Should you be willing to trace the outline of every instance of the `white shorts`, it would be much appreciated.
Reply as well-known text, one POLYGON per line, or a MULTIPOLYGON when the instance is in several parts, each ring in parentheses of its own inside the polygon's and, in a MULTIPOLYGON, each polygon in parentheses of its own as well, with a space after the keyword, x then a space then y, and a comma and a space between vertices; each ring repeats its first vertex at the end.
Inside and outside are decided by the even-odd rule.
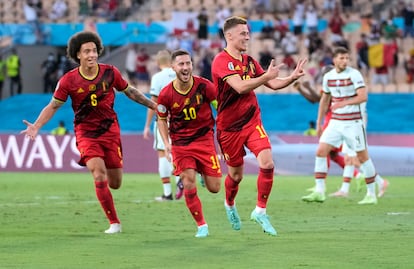
POLYGON ((328 144, 332 145, 334 147, 338 148, 342 145, 349 148, 346 150, 351 150, 355 152, 359 152, 367 149, 366 136, 364 125, 362 120, 350 120, 346 121, 331 119, 322 134, 319 141, 328 144))
POLYGON ((153 146, 154 150, 165 150, 165 146, 162 138, 158 128, 157 125, 156 121, 154 124, 153 131, 154 137, 154 141, 153 146))

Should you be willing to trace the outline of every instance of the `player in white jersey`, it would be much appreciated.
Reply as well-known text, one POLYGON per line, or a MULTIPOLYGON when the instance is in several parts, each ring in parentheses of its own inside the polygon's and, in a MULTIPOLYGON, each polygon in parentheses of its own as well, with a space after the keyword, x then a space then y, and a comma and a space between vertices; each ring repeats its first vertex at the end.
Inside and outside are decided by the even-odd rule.
MULTIPOLYGON (((335 68, 323 76, 323 89, 318 112, 318 121, 323 118, 329 108, 332 110, 332 116, 328 125, 320 137, 319 144, 316 154, 315 163, 315 178, 316 186, 314 192, 306 196, 302 196, 302 200, 309 202, 325 202, 325 181, 328 169, 327 164, 327 157, 329 153, 334 147, 338 148, 341 144, 345 144, 352 150, 356 152, 358 160, 361 164, 361 169, 364 171, 367 188, 367 194, 358 204, 376 204, 377 200, 375 189, 375 180, 376 172, 373 163, 369 157, 366 140, 366 133, 362 117, 361 104, 367 101, 367 92, 364 80, 360 72, 352 67, 348 67, 349 57, 349 53, 347 49, 339 47, 334 50, 333 59, 335 68)), ((317 123, 318 133, 321 134, 320 122, 317 123)))
MULTIPOLYGON (((343 144, 342 148, 342 152, 345 157, 345 164, 347 165, 344 167, 349 169, 346 172, 344 168, 344 174, 351 174, 355 167, 359 168, 360 172, 362 172, 357 175, 362 175, 363 173, 358 160, 356 152, 348 147, 347 144, 343 144)), ((389 185, 389 181, 383 178, 377 173, 375 177, 375 181, 378 188, 378 192, 377 196, 382 197, 385 193, 389 185)), ((330 194, 329 196, 336 197, 348 197, 349 187, 349 182, 343 181, 341 186, 339 190, 335 192, 330 194)), ((361 113, 364 126, 366 129, 367 123, 367 118, 366 101, 361 104, 361 113)), ((357 182, 358 185, 357 190, 361 188, 360 184, 362 183, 360 179, 357 182)))
MULTIPOLYGON (((172 164, 167 159, 164 152, 165 147, 162 139, 157 127, 155 123, 153 128, 154 140, 153 148, 158 152, 158 170, 163 186, 163 194, 159 197, 154 198, 159 201, 173 200, 170 178, 172 174, 172 164)), ((160 71, 154 74, 151 79, 150 93, 152 101, 156 102, 161 91, 166 85, 176 78, 176 74, 171 67, 171 55, 169 51, 165 50, 160 50, 157 54, 156 58, 160 71)), ((150 127, 155 115, 153 110, 148 109, 146 122, 143 135, 145 139, 150 139, 150 127)), ((178 176, 176 178, 177 188, 175 198, 180 199, 183 194, 183 186, 178 176)))

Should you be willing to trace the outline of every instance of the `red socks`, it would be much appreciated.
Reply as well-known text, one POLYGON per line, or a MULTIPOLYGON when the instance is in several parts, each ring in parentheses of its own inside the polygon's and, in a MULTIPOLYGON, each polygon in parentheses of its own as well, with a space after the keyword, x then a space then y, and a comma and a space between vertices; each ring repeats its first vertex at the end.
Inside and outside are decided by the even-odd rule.
POLYGON ((114 204, 112 195, 108 187, 107 181, 95 181, 95 187, 96 195, 110 223, 111 224, 116 223, 120 223, 119 219, 118 219, 114 204))
POLYGON ((234 181, 228 174, 225 179, 225 192, 226 204, 229 206, 233 206, 234 204, 234 200, 238 192, 239 187, 239 183, 234 181))
POLYGON ((198 189, 194 188, 190 190, 184 189, 184 194, 186 205, 193 217, 193 218, 197 224, 197 226, 200 226, 206 224, 205 220, 203 215, 201 202, 197 194, 197 190, 198 189))
POLYGON ((274 173, 274 169, 273 168, 269 169, 265 169, 261 168, 260 169, 257 182, 258 195, 257 198, 257 206, 261 208, 266 208, 268 198, 272 189, 274 173))

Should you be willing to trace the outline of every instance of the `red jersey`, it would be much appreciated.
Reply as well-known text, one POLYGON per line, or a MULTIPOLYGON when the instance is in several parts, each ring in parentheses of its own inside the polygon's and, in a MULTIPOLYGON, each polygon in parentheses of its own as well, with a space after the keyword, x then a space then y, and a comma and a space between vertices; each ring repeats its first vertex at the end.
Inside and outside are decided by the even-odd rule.
POLYGON ((211 70, 214 84, 216 87, 218 92, 217 99, 218 103, 217 112, 217 129, 232 132, 236 132, 241 130, 250 123, 254 123, 258 120, 260 120, 260 110, 256 95, 253 90, 245 94, 240 94, 233 89, 226 81, 230 76, 240 76, 243 80, 260 76, 265 72, 259 63, 247 54, 242 54, 242 61, 233 57, 225 50, 218 54, 214 59, 211 70))
POLYGON ((174 86, 172 82, 165 86, 161 91, 158 97, 157 114, 160 119, 169 119, 169 134, 173 145, 180 146, 188 145, 194 141, 210 139, 213 135, 214 120, 210 103, 216 99, 216 92, 213 84, 208 80, 197 76, 193 76, 193 85, 185 92, 178 91, 174 86))
POLYGON ((69 95, 72 101, 72 107, 75 115, 74 122, 74 129, 77 137, 97 138, 107 133, 114 122, 118 125, 116 113, 113 109, 115 96, 114 90, 123 91, 128 87, 128 82, 122 76, 118 69, 112 65, 98 64, 98 72, 93 79, 85 78, 80 72, 78 67, 66 73, 59 81, 56 87, 53 98, 61 102, 66 102, 69 95))
POLYGON ((225 50, 215 56, 212 65, 212 76, 214 84, 218 91, 217 102, 218 100, 218 112, 216 122, 218 130, 223 130, 231 132, 241 131, 245 126, 247 127, 251 123, 256 123, 260 118, 260 110, 257 99, 257 98, 253 90, 245 94, 240 94, 233 89, 226 81, 229 77, 237 75, 239 76, 244 80, 260 76, 265 72, 258 62, 248 55, 246 54, 242 54, 242 61, 233 57, 225 50))

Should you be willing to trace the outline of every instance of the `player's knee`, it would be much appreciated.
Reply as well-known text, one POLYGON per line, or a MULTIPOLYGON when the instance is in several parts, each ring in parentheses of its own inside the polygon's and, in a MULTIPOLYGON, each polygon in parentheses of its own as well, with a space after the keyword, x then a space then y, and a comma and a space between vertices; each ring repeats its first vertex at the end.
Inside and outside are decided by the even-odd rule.
POLYGON ((121 181, 115 181, 112 180, 108 181, 108 184, 111 189, 119 189, 121 186, 121 181))
POLYGON ((219 178, 208 178, 208 176, 205 180, 206 186, 209 192, 214 193, 218 193, 220 191, 221 185, 221 179, 219 178))

